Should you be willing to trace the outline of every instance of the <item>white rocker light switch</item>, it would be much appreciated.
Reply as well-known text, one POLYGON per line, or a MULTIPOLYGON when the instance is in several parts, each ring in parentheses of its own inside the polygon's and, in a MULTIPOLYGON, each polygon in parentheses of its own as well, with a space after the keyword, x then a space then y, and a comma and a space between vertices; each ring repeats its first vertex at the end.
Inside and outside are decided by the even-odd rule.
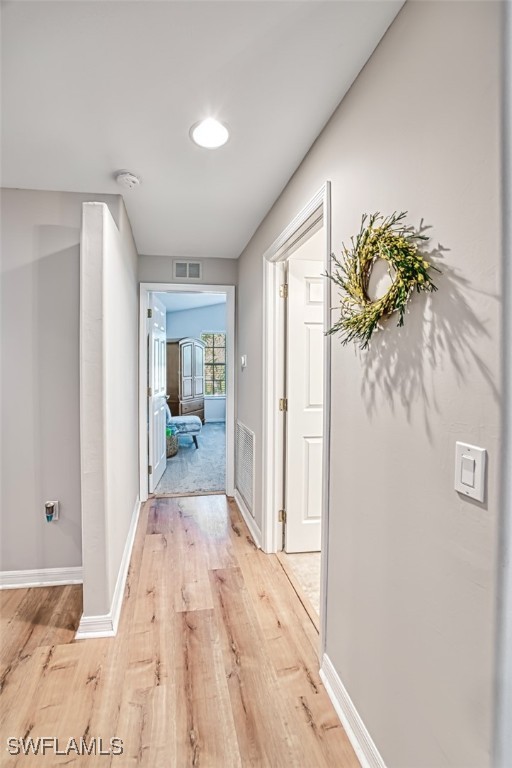
POLYGON ((461 463, 461 480, 464 485, 474 488, 475 480, 475 459, 463 453, 461 463))
POLYGON ((485 479, 486 449, 456 441, 455 472, 455 490, 462 494, 483 502, 485 497, 485 479))

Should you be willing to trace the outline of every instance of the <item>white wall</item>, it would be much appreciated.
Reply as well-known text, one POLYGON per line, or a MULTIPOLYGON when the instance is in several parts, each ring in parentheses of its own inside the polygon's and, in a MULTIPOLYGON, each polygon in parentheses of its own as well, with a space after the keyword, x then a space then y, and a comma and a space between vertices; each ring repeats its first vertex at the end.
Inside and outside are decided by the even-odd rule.
POLYGON ((166 318, 167 334, 167 339, 180 339, 186 337, 200 338, 201 333, 210 331, 215 332, 226 332, 226 303, 175 312, 167 312, 166 318))
POLYGON ((502 4, 491 2, 407 3, 241 257, 239 268, 238 348, 248 353, 249 367, 238 379, 238 417, 257 434, 256 520, 261 521, 261 476, 262 254, 327 179, 332 181, 332 241, 336 254, 357 230, 364 212, 407 210, 409 223, 430 225, 431 248, 444 247, 437 295, 415 297, 402 331, 390 323, 365 354, 332 340, 331 486, 328 560, 327 653, 389 768, 489 768, 492 748, 496 582, 499 497, 501 292, 500 191, 500 33, 502 4), (459 438, 489 449, 488 495, 484 505, 459 497, 453 488, 454 444, 459 438))
POLYGON ((117 579, 129 528, 138 499, 139 468, 138 455, 138 315, 137 253, 125 207, 122 205, 120 227, 116 227, 107 207, 103 205, 105 226, 104 281, 104 349, 105 401, 107 406, 105 414, 105 425, 107 484, 107 556, 109 568, 109 589, 112 597, 117 579))
POLYGON ((85 200, 98 199, 107 202, 115 219, 119 221, 120 197, 10 189, 2 189, 1 200, 1 453, 0 571, 23 570, 81 566, 82 560, 81 539, 79 389, 79 305, 80 235, 82 204, 85 200), (44 515, 44 501, 60 500, 61 518, 58 523, 47 524, 44 515))
POLYGON ((118 230, 106 206, 100 203, 88 203, 84 205, 83 219, 81 289, 81 340, 83 363, 81 374, 81 407, 83 542, 84 591, 83 598, 83 621, 95 616, 103 616, 110 613, 129 530, 138 506, 138 326, 137 255, 128 219, 123 205, 120 212, 120 226, 118 230))
MULTIPOLYGON (((205 258, 201 259, 203 266, 201 281, 189 281, 192 288, 196 284, 217 285, 236 285, 238 277, 238 259, 205 258)), ((175 280, 173 276, 173 256, 163 256, 141 255, 138 261, 138 276, 140 282, 159 282, 174 283, 189 282, 181 280, 175 280)))

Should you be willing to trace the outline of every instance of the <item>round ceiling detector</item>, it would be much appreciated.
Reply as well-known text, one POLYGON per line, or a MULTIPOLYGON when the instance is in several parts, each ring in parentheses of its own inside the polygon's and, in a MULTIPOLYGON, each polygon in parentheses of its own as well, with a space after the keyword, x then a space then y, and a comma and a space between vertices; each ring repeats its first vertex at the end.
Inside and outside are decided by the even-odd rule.
POLYGON ((117 183, 124 188, 128 189, 132 189, 137 186, 141 183, 139 178, 134 174, 130 172, 126 171, 118 171, 115 176, 117 183))
POLYGON ((215 149, 225 144, 228 140, 229 136, 229 132, 226 126, 215 119, 210 117, 192 126, 190 133, 191 139, 198 145, 210 149, 215 149))

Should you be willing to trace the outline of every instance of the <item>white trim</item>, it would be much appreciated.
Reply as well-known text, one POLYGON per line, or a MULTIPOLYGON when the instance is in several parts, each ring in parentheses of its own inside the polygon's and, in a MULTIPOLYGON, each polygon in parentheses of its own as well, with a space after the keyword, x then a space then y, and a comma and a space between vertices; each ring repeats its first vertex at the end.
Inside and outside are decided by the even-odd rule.
POLYGON ((109 614, 98 616, 82 616, 75 638, 76 640, 88 638, 116 636, 123 602, 126 583, 141 507, 141 502, 137 496, 134 507, 117 579, 109 614))
POLYGON ((278 520, 277 511, 284 506, 284 471, 282 467, 282 458, 284 454, 284 414, 278 410, 277 405, 280 398, 284 396, 282 385, 284 378, 284 334, 276 331, 284 327, 284 308, 279 296, 279 283, 284 279, 282 268, 264 258, 263 262, 264 274, 264 296, 263 371, 263 428, 262 432, 263 502, 262 527, 263 539, 263 548, 266 553, 275 553, 280 549, 283 535, 282 523, 278 520))
POLYGON ((139 353, 139 495, 142 502, 148 499, 148 471, 147 408, 147 343, 146 339, 148 298, 150 292, 184 292, 226 294, 226 341, 227 345, 226 414, 226 493, 229 497, 234 495, 235 416, 235 285, 219 285, 163 283, 143 282, 140 285, 139 353))
POLYGON ((96 638, 111 637, 115 636, 116 632, 114 629, 113 618, 111 613, 101 616, 94 616, 86 617, 82 616, 77 632, 75 636, 75 640, 90 639, 96 638))
MULTIPOLYGON (((331 184, 327 181, 318 191, 266 251, 263 256, 264 286, 263 335, 263 437, 262 445, 263 487, 262 545, 265 552, 274 553, 281 549, 282 533, 282 524, 278 522, 277 513, 283 503, 283 432, 283 415, 277 409, 278 399, 283 396, 279 389, 283 380, 284 336, 283 332, 284 316, 282 304, 278 296, 279 264, 285 260, 301 235, 321 221, 324 231, 324 266, 327 273, 331 272, 331 184)), ((331 389, 331 336, 324 336, 324 441, 322 494, 321 590, 320 613, 320 656, 325 650, 326 627, 327 571, 329 510, 330 434, 331 389)), ((326 299, 324 303, 324 326, 326 331, 330 326, 330 290, 326 290, 326 299)))
POLYGON ((235 488, 234 497, 235 501, 238 507, 243 519, 246 524, 255 543, 260 550, 261 548, 261 532, 252 516, 246 506, 239 492, 235 488))
POLYGON ((79 584, 83 584, 83 571, 81 566, 77 567, 66 567, 26 570, 4 571, 0 572, 0 589, 10 589, 39 587, 58 586, 79 584))
POLYGON ((512 462, 512 355, 510 342, 512 337, 512 100, 512 5, 510 1, 504 4, 503 42, 502 115, 502 163, 503 173, 502 188, 503 292, 502 341, 503 381, 502 449, 500 457, 501 493, 500 537, 498 575, 498 622, 495 675, 495 711, 493 763, 497 768, 509 768, 512 764, 512 730, 510 726, 512 719, 512 476, 510 470, 512 462))
MULTIPOLYGON (((323 498, 321 544, 320 614, 320 656, 325 653, 326 647, 327 619, 328 565, 329 525, 330 501, 330 472, 331 450, 331 367, 332 335, 324 335, 324 380, 323 463, 322 494, 323 498)), ((328 181, 325 188, 323 212, 323 221, 325 241, 325 270, 329 276, 332 270, 331 252, 331 186, 328 181)), ((327 280, 324 304, 324 327, 326 331, 331 325, 332 288, 331 281, 327 280)))
POLYGON ((328 656, 324 653, 322 666, 320 670, 320 676, 331 701, 356 754, 362 768, 386 768, 384 761, 347 691, 328 656))
POLYGON ((141 507, 141 501, 137 496, 132 514, 130 525, 120 565, 112 602, 111 613, 113 617, 114 632, 118 632, 117 631, 123 600, 127 577, 138 523, 141 507))
POLYGON ((330 182, 326 182, 317 192, 270 246, 264 254, 263 258, 268 261, 274 261, 280 258, 282 250, 318 209, 323 208, 325 204, 325 198, 327 190, 330 189, 330 182))

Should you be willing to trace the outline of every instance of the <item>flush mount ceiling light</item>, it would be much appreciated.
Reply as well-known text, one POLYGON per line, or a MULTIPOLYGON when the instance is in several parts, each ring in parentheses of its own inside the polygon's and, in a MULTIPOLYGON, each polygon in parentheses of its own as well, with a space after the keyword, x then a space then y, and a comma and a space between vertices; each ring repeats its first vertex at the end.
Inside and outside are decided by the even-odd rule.
POLYGON ((208 118, 192 126, 190 131, 190 135, 194 143, 202 147, 212 149, 217 148, 225 144, 229 137, 229 132, 225 125, 213 118, 208 118))

